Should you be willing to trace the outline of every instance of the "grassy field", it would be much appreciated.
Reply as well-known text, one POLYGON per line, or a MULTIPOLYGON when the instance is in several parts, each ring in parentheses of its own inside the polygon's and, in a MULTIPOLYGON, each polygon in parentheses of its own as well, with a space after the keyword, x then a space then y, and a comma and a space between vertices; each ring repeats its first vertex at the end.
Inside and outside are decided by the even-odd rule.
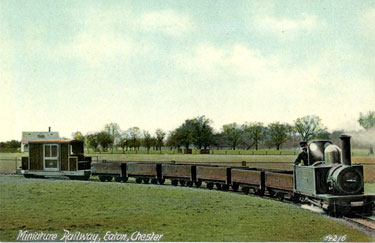
MULTIPOLYGON (((147 233, 153 232, 164 235, 161 241, 318 241, 322 241, 323 237, 329 234, 346 235, 348 241, 355 241, 359 242, 375 240, 335 220, 301 209, 297 206, 267 199, 233 193, 200 189, 167 186, 141 185, 130 183, 101 183, 94 181, 82 182, 84 181, 26 179, 18 176, 10 176, 0 175, 0 241, 15 241, 19 229, 31 231, 58 233, 61 239, 64 230, 100 233, 102 238, 107 231, 130 234, 136 231, 147 233)), ((375 190, 374 185, 369 185, 365 189, 375 190)))

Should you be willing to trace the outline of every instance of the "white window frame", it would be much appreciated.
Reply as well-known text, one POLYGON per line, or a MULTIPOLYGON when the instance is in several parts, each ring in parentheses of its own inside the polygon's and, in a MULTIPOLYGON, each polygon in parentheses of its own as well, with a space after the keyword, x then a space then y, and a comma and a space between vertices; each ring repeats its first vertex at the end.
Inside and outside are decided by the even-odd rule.
POLYGON ((60 171, 60 155, 59 157, 60 152, 60 148, 59 144, 43 144, 43 170, 50 171, 60 171), (46 157, 45 154, 45 147, 48 146, 50 147, 50 153, 52 150, 52 146, 56 146, 57 148, 57 150, 56 157, 46 157), (45 161, 48 160, 57 160, 57 167, 55 168, 46 168, 45 165, 45 161))

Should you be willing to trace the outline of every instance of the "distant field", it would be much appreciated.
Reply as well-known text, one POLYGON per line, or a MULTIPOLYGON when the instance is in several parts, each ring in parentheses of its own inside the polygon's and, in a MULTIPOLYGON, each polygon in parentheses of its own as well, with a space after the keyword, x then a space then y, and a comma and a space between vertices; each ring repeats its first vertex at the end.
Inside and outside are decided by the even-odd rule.
POLYGON ((301 209, 297 206, 267 199, 234 193, 182 187, 143 185, 131 183, 101 183, 94 181, 82 181, 25 179, 18 176, 8 176, 0 175, 0 241, 15 241, 19 229, 31 231, 58 233, 61 238, 64 229, 74 232, 98 232, 102 238, 107 231, 130 234, 136 231, 147 233, 153 232, 165 235, 161 241, 286 241, 290 242, 313 241, 317 242, 322 241, 324 236, 331 234, 346 235, 348 241, 362 242, 366 241, 373 242, 375 238, 371 238, 360 232, 335 220, 301 209))

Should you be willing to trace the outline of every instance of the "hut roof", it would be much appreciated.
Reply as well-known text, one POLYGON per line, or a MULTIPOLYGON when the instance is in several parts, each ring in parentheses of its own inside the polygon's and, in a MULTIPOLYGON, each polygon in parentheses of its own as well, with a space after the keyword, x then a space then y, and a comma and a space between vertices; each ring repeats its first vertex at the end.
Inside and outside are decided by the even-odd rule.
POLYGON ((39 140, 59 140, 60 138, 59 133, 57 132, 22 132, 22 143, 25 144, 29 143, 30 141, 39 140))

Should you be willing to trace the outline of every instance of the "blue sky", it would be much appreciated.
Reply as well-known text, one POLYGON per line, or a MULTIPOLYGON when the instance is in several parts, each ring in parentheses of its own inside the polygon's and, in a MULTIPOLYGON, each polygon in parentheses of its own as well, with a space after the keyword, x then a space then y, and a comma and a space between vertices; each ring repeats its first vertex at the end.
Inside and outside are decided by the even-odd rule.
POLYGON ((70 137, 71 133, 78 130, 85 133, 102 129, 105 123, 117 122, 123 130, 135 126, 154 132, 157 127, 169 131, 180 125, 185 119, 203 115, 213 120, 215 129, 232 122, 260 121, 266 124, 276 121, 292 123, 296 118, 307 115, 318 115, 329 129, 359 129, 357 122, 360 113, 375 109, 375 4, 371 1, 35 1, 8 1, 0 0, 0 112, 0 141, 11 139, 20 139, 22 131, 44 131, 50 126, 64 136, 70 137))

